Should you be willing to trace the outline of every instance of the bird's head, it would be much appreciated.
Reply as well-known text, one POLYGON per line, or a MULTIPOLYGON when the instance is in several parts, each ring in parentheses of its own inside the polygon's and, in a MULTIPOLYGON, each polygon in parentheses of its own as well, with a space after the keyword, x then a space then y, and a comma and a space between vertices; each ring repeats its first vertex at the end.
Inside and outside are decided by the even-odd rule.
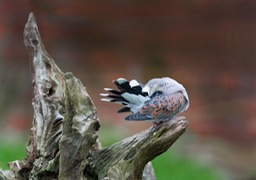
POLYGON ((180 92, 184 95, 189 105, 189 100, 188 95, 185 89, 182 84, 179 83, 175 80, 171 78, 167 77, 162 77, 164 78, 155 78, 151 80, 143 87, 142 92, 147 93, 148 93, 149 96, 151 96, 157 93, 160 93, 168 95, 169 94, 174 94, 178 92, 180 92))

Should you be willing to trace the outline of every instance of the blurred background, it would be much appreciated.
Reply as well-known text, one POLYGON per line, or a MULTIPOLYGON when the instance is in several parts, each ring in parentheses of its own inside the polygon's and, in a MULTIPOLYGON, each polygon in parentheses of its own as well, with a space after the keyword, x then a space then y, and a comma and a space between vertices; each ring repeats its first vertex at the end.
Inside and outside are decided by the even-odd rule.
POLYGON ((28 17, 29 12, 33 11, 36 17, 42 39, 47 50, 63 72, 71 71, 81 80, 96 105, 101 122, 100 137, 105 146, 151 126, 151 123, 135 122, 127 122, 123 120, 125 114, 116 114, 119 106, 101 102, 98 94, 102 92, 104 87, 113 87, 112 80, 121 77, 129 79, 136 79, 143 83, 154 77, 170 76, 186 86, 190 99, 190 108, 183 115, 187 117, 189 124, 187 131, 167 152, 157 158, 153 162, 157 179, 217 179, 251 180, 256 179, 256 146, 255 142, 256 134, 256 35, 256 1, 250 0, 201 0, 169 1, 165 0, 155 1, 132 1, 124 0, 92 1, 66 0, 62 1, 28 0, 1 0, 0 5, 0 79, 1 83, 0 96, 0 167, 6 168, 6 162, 23 158, 25 154, 25 147, 33 115, 33 109, 31 104, 32 94, 32 85, 27 51, 23 43, 23 29, 28 17))

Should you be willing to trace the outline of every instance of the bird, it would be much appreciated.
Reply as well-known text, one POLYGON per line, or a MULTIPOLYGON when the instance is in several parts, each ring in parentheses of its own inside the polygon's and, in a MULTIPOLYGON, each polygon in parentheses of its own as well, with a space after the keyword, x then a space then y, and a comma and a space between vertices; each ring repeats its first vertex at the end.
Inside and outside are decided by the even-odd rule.
POLYGON ((124 78, 119 78, 113 81, 117 88, 118 89, 106 88, 103 89, 108 93, 99 93, 103 98, 100 100, 107 102, 111 102, 123 105, 123 107, 117 111, 119 113, 130 112, 132 113, 123 119, 130 121, 149 121, 155 124, 159 124, 171 120, 178 114, 183 112, 187 110, 189 106, 189 98, 186 90, 182 84, 173 79, 169 77, 163 77, 161 78, 154 78, 150 80, 144 85, 136 80, 134 79, 130 81, 124 78))

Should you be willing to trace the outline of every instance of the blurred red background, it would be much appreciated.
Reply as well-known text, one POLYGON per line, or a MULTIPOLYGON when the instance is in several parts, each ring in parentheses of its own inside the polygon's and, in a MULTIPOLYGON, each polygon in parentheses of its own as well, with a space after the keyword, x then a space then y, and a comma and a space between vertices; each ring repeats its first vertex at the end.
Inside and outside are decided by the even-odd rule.
POLYGON ((216 154, 226 159, 224 166, 240 173, 251 173, 251 168, 256 165, 256 148, 255 144, 256 132, 256 69, 256 1, 250 0, 229 0, 225 1, 215 0, 203 1, 199 0, 171 1, 143 1, 137 2, 112 0, 108 1, 56 1, 22 0, 20 1, 0 1, 0 80, 2 85, 0 91, 0 125, 18 131, 28 131, 33 115, 33 110, 31 104, 32 90, 27 52, 23 42, 23 29, 28 17, 29 12, 33 11, 36 17, 43 42, 48 52, 64 72, 71 71, 83 82, 96 105, 102 123, 113 123, 127 127, 132 134, 151 125, 147 123, 133 123, 122 121, 124 115, 116 114, 117 106, 100 102, 99 93, 106 87, 113 87, 111 81, 116 78, 123 77, 130 79, 134 78, 144 83, 151 78, 156 77, 169 76, 181 82, 187 89, 191 103, 189 110, 184 114, 189 121, 188 133, 197 138, 185 142, 204 150, 204 146, 211 144, 213 139, 229 145, 223 149, 227 152, 216 154))

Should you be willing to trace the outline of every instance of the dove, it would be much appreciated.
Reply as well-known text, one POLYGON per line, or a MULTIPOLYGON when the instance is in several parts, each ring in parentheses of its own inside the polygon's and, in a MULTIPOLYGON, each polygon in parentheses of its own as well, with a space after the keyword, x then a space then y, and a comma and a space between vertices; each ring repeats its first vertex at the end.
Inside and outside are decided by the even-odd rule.
POLYGON ((186 90, 183 85, 179 83, 175 80, 171 78, 168 77, 156 78, 150 80, 144 85, 135 80, 128 81, 124 78, 119 78, 113 81, 117 88, 118 89, 106 88, 103 89, 108 92, 99 94, 103 97, 101 100, 107 102, 111 102, 123 105, 123 107, 117 111, 118 113, 131 112, 131 114, 125 117, 125 120, 132 121, 150 121, 155 124, 158 124, 173 119, 175 115, 183 112, 188 109, 189 105, 189 99, 186 90))

